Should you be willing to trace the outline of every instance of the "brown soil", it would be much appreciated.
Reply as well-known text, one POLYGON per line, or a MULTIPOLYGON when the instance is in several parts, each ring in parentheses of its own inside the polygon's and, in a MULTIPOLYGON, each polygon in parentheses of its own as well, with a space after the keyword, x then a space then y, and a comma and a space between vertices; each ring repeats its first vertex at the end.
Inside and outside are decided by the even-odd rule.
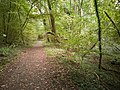
POLYGON ((47 57, 44 51, 43 45, 42 47, 40 40, 38 43, 34 45, 34 47, 28 49, 24 52, 21 53, 20 57, 11 64, 5 69, 1 72, 0 73, 0 90, 79 90, 72 82, 69 78, 68 75, 67 71, 62 65, 58 63, 58 61, 54 58, 47 57))

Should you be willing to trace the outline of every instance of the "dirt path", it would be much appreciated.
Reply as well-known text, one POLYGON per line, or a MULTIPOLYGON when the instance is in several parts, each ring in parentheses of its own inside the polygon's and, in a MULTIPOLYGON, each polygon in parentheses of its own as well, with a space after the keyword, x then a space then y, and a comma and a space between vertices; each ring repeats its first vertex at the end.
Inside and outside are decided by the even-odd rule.
POLYGON ((45 54, 43 46, 42 47, 40 40, 34 47, 30 48, 21 54, 17 61, 7 67, 5 70, 0 73, 0 90, 78 90, 76 86, 73 84, 69 78, 66 78, 67 74, 63 66, 58 63, 54 58, 47 58, 45 54))

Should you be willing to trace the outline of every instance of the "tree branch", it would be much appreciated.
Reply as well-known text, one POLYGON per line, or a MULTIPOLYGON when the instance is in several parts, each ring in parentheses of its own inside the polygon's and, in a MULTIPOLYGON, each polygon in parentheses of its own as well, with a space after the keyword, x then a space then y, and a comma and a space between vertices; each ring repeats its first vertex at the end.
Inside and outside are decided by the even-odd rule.
POLYGON ((116 30, 120 38, 120 32, 114 21, 112 19, 107 13, 107 12, 104 11, 104 12, 109 19, 112 23, 114 26, 114 27, 116 30))

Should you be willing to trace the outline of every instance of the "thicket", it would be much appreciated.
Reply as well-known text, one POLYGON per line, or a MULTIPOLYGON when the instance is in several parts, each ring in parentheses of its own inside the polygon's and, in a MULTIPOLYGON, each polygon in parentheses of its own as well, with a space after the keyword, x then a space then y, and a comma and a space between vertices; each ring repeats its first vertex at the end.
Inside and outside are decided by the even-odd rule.
POLYGON ((31 43, 39 38, 46 37, 48 42, 54 42, 58 43, 64 48, 68 51, 75 52, 75 54, 79 55, 82 60, 86 55, 92 54, 96 54, 96 55, 100 54, 99 65, 99 69, 101 64, 102 56, 107 56, 115 60, 119 61, 120 45, 120 40, 119 42, 120 34, 120 13, 119 15, 120 9, 120 2, 116 0, 99 1, 93 0, 53 0, 55 1, 47 0, 0 0, 0 46, 12 46, 27 45, 31 43))
MULTIPOLYGON (((80 61, 80 64, 87 59, 93 60, 98 64, 99 62, 99 68, 101 68, 101 63, 103 67, 106 62, 116 65, 120 65, 120 1, 118 0, 0 0, 0 57, 8 55, 8 53, 11 53, 11 49, 20 46, 28 45, 32 43, 38 39, 42 38, 48 42, 52 42, 59 46, 66 51, 68 56, 75 62, 80 61)), ((106 69, 102 67, 102 68, 106 70, 106 69)))
POLYGON ((31 11, 30 13, 31 9, 31 7, 34 7, 29 3, 27 2, 29 1, 23 0, 0 0, 0 46, 9 46, 14 45, 16 46, 24 44, 29 44, 31 40, 36 40, 36 35, 38 34, 36 34, 38 29, 36 27, 35 23, 39 21, 30 18, 31 11))

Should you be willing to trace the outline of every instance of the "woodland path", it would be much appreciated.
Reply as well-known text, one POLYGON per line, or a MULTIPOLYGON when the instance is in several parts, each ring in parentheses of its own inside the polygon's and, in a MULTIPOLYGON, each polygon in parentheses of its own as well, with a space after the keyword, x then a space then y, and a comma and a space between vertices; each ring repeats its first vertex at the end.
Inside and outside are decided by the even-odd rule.
POLYGON ((1 72, 0 73, 0 90, 78 90, 76 86, 72 83, 72 81, 68 78, 66 69, 55 60, 55 58, 51 57, 48 58, 45 53, 44 51, 44 47, 42 45, 41 41, 38 41, 32 48, 28 48, 26 51, 22 52, 20 56, 14 62, 9 65, 8 66, 6 69, 1 72))

